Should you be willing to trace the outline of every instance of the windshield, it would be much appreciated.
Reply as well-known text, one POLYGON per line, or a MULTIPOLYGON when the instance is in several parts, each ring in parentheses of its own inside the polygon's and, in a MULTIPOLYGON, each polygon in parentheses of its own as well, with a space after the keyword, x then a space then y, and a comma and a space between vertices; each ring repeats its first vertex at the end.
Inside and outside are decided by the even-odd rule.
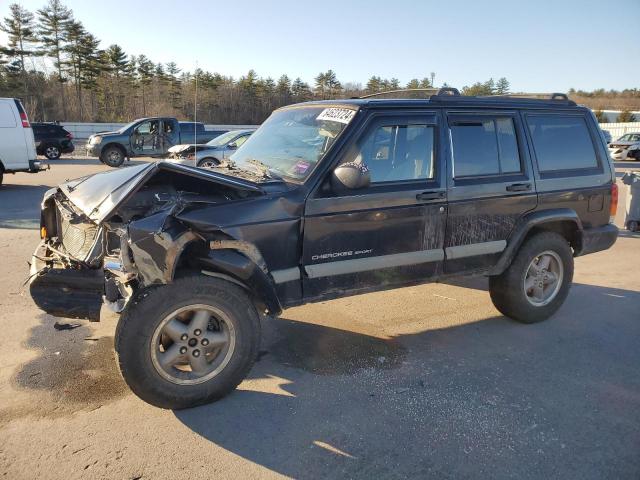
POLYGON ((230 142, 238 135, 238 131, 232 131, 222 134, 206 143, 211 146, 221 146, 225 145, 230 142))
POLYGON ((256 170, 256 163, 277 175, 297 180, 304 180, 322 158, 339 135, 353 118, 357 111, 351 107, 303 106, 284 109, 274 112, 240 149, 231 156, 231 160, 236 167, 248 170, 256 170))
POLYGON ((135 125, 135 124, 139 123, 139 120, 135 120, 135 121, 129 123, 120 128, 121 129, 116 130, 117 133, 123 133, 128 129, 135 125))

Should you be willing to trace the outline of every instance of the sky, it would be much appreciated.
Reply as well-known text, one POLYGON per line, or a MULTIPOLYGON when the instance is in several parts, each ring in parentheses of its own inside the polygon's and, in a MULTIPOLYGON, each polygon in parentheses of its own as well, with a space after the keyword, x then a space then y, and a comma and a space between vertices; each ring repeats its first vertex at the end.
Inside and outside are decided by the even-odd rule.
MULTIPOLYGON (((351 0, 324 2, 301 0, 245 0, 237 1, 189 0, 62 0, 90 32, 100 38, 102 49, 116 42, 129 54, 144 54, 156 62, 175 61, 181 69, 191 71, 196 67, 239 78, 252 68, 261 76, 277 79, 283 73, 311 83, 319 72, 333 69, 341 82, 365 83, 371 75, 399 79, 403 85, 413 78, 427 77, 434 71, 436 86, 445 83, 457 88, 490 78, 507 77, 512 91, 529 92, 566 91, 570 88, 589 90, 600 88, 611 89, 640 88, 640 0, 554 0, 519 1, 351 0)), ((46 0, 24 0, 17 2, 32 11, 42 7, 46 0)), ((7 16, 10 0, 0 0, 0 17, 7 16)), ((0 32, 0 43, 6 43, 6 36, 0 32)))

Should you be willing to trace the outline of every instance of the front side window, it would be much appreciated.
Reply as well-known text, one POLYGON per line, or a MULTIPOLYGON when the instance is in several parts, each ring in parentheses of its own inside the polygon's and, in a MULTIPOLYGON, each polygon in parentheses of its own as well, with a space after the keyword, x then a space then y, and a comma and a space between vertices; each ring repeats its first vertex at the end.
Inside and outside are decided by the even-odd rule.
POLYGON ((367 132, 347 153, 342 163, 354 162, 364 164, 368 167, 372 183, 425 179, 434 179, 434 127, 429 125, 407 124, 403 125, 387 125, 375 127, 367 132))
POLYGON ((159 126, 158 125, 159 121, 146 121, 139 125, 135 130, 137 134, 141 135, 156 134, 158 131, 159 126))
POLYGON ((527 122, 538 164, 538 168, 542 172, 596 168, 598 163, 594 146, 584 117, 580 116, 550 115, 527 115, 527 122))
POLYGON ((486 118, 453 120, 450 127, 453 157, 454 178, 486 176, 518 173, 522 171, 514 123, 512 117, 498 117, 494 118, 486 118))
POLYGON ((238 138, 233 142, 236 146, 238 148, 244 144, 249 137, 249 135, 245 135, 238 138))

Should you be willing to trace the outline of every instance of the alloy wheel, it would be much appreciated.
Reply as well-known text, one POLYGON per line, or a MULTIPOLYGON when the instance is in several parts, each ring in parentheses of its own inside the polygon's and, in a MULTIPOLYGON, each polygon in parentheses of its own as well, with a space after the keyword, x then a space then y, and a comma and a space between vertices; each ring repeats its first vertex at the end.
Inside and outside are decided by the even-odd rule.
POLYGON ((220 373, 228 363, 234 351, 236 343, 236 335, 234 326, 227 314, 212 305, 197 304, 183 307, 167 315, 157 327, 151 340, 151 351, 152 363, 160 375, 170 382, 181 385, 197 384, 205 382, 220 373))

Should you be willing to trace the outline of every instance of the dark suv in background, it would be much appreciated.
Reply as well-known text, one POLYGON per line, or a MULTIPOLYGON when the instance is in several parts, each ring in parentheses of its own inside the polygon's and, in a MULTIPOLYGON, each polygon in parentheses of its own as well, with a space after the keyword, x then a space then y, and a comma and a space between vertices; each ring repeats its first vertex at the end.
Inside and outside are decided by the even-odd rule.
POLYGON ((54 315, 97 320, 102 302, 121 315, 115 334, 115 346, 123 376, 134 392, 149 403, 166 408, 183 408, 218 399, 233 390, 245 377, 259 352, 261 314, 278 315, 285 307, 467 275, 487 275, 492 302, 501 313, 523 323, 539 322, 553 315, 568 295, 574 271, 574 257, 607 249, 616 241, 618 229, 611 223, 617 206, 616 176, 594 114, 557 93, 550 99, 460 96, 455 89, 445 89, 428 100, 382 99, 335 100, 294 105, 276 110, 230 159, 209 170, 160 161, 82 178, 46 192, 42 205, 41 244, 32 259, 31 296, 42 309, 54 315))
POLYGON ((37 155, 42 155, 51 160, 58 159, 64 153, 71 153, 76 149, 72 141, 73 135, 58 124, 54 123, 32 123, 33 130, 36 146, 37 155))

